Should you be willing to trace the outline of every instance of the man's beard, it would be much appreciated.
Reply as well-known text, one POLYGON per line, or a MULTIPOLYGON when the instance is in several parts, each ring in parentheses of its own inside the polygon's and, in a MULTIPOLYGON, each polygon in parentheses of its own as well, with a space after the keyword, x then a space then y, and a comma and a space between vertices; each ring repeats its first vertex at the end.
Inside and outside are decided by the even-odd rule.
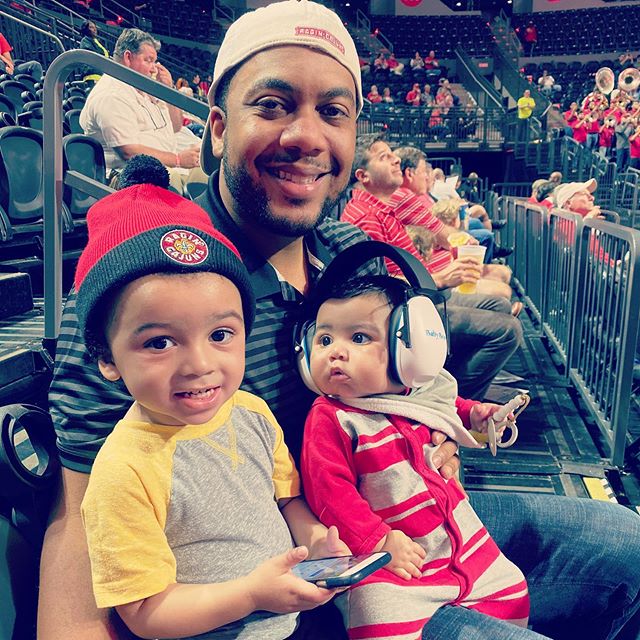
POLYGON ((339 196, 334 199, 326 198, 317 214, 311 219, 304 219, 304 207, 309 205, 301 200, 290 200, 292 207, 298 207, 301 214, 301 220, 294 220, 284 217, 279 217, 271 210, 269 197, 261 184, 254 182, 245 167, 241 165, 232 166, 225 147, 222 159, 222 171, 227 188, 234 200, 236 215, 246 223, 256 224, 266 230, 277 235, 293 238, 301 237, 314 229, 320 221, 331 212, 339 201, 339 196))

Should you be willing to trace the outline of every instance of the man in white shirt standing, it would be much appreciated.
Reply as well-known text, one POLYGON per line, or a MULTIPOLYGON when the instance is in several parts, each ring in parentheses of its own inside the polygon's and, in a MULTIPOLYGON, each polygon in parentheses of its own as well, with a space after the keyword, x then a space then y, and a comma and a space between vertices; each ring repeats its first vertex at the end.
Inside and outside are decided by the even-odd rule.
MULTIPOLYGON (((197 168, 196 173, 201 173, 199 166, 200 143, 179 150, 176 135, 182 127, 182 111, 110 76, 103 75, 90 93, 80 115, 80 123, 86 134, 95 138, 103 145, 108 172, 121 169, 130 157, 141 154, 151 155, 161 161, 169 170, 172 186, 181 193, 184 183, 190 180, 207 181, 203 173, 201 180, 190 174, 192 169, 197 168)), ((161 44, 150 35, 138 29, 125 29, 117 40, 112 58, 120 64, 169 86, 174 85, 169 71, 157 61, 157 53, 161 44)))

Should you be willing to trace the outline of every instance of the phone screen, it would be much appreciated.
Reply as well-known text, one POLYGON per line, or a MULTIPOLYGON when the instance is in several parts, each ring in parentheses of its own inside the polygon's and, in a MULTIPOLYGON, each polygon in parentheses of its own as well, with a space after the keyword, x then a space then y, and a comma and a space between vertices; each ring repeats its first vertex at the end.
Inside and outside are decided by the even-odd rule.
POLYGON ((294 574, 308 581, 315 582, 344 575, 361 563, 371 559, 373 554, 362 554, 362 555, 328 558, 304 561, 295 566, 292 570, 294 574))

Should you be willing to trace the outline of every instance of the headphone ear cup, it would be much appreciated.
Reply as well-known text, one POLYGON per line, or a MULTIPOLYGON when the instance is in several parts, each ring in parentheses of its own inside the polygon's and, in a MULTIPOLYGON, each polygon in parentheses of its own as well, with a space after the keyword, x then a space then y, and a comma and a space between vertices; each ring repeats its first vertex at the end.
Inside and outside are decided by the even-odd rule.
POLYGON ((300 329, 295 348, 296 352, 296 359, 298 371, 301 378, 304 383, 310 390, 319 395, 322 395, 321 391, 316 386, 311 375, 310 366, 310 359, 313 340, 315 333, 315 322, 311 321, 307 321, 302 324, 300 329))
POLYGON ((417 388, 428 385, 438 376, 444 365, 447 355, 447 342, 445 329, 440 315, 432 301, 425 296, 416 296, 408 300, 406 314, 402 304, 393 310, 390 319, 389 344, 390 362, 390 373, 402 384, 411 388, 417 388), (411 348, 407 348, 403 339, 405 320, 408 324, 411 348))

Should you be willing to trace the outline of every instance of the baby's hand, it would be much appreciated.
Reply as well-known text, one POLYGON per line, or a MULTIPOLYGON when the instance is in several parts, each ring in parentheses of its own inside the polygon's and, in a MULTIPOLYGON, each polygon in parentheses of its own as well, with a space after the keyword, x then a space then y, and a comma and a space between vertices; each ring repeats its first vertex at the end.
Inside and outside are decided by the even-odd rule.
MULTIPOLYGON (((470 425, 471 430, 486 434, 488 431, 489 418, 497 411, 501 408, 501 406, 493 403, 481 403, 472 406, 470 412, 470 425)), ((503 425, 495 430, 499 437, 504 431, 507 425, 506 421, 503 425)), ((508 420, 513 420, 515 419, 512 413, 508 415, 508 420)))
POLYGON ((397 530, 391 530, 387 535, 381 551, 386 551, 390 553, 393 559, 384 567, 400 577, 409 580, 413 577, 417 578, 421 577, 421 568, 426 557, 426 552, 422 547, 401 531, 397 530))
POLYGON ((257 567, 247 577, 249 588, 249 595, 252 600, 254 610, 262 610, 277 613, 290 613, 312 609, 330 600, 337 591, 320 588, 290 572, 292 568, 307 557, 308 551, 306 547, 297 547, 280 555, 266 560, 257 567))
POLYGON ((327 531, 326 537, 317 540, 309 550, 309 558, 319 558, 343 556, 352 555, 349 547, 340 539, 338 530, 336 526, 331 526, 327 531))

